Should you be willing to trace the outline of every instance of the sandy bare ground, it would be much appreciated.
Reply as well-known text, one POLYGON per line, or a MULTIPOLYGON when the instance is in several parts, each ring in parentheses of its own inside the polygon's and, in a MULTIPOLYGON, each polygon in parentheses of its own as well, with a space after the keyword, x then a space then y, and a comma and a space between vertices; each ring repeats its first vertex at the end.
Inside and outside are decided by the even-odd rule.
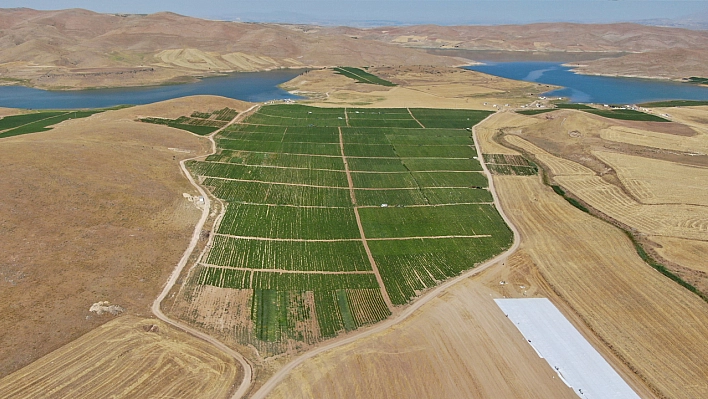
POLYGON ((160 321, 129 316, 122 316, 95 329, 69 344, 41 358, 30 365, 0 380, 0 397, 49 398, 149 397, 154 398, 197 396, 204 397, 226 397, 232 389, 233 382, 242 376, 240 365, 232 358, 206 343, 174 329, 160 321))
POLYGON ((535 95, 549 90, 550 86, 510 80, 456 68, 413 66, 369 68, 369 72, 400 85, 390 88, 374 85, 358 84, 353 80, 334 73, 332 70, 319 70, 311 71, 281 85, 284 89, 312 98, 307 104, 324 107, 348 107, 436 108, 494 110, 505 107, 507 103, 511 107, 527 104, 535 100, 535 95))

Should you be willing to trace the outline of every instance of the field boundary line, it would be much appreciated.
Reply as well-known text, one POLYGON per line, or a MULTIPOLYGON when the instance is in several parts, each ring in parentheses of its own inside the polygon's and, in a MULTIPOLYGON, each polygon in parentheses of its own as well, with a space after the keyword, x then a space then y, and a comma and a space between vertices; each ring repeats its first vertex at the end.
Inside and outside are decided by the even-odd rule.
MULTIPOLYGON (((252 395, 250 399, 263 399, 295 368, 306 361, 326 351, 343 346, 384 331, 404 321, 424 305, 437 297, 452 286, 468 278, 480 273, 499 262, 504 261, 520 247, 521 239, 518 229, 511 221, 504 212, 493 184, 492 176, 482 159, 480 162, 489 180, 490 190, 494 199, 494 203, 499 213, 513 233, 514 240, 512 246, 504 252, 478 266, 444 282, 426 293, 420 297, 401 312, 391 318, 362 331, 340 340, 314 349, 303 354, 289 362, 274 374, 252 395)), ((472 133, 477 151, 481 154, 480 147, 477 138, 475 127, 472 127, 472 133)), ((481 124, 496 114, 491 114, 477 124, 481 124)))
MULTIPOLYGON (((177 281, 197 245, 203 228, 208 218, 211 206, 209 197, 205 191, 194 179, 186 167, 186 162, 201 157, 196 157, 180 161, 181 170, 189 181, 203 197, 205 202, 201 217, 194 229, 190 243, 186 250, 167 280, 163 289, 151 306, 152 313, 160 320, 195 337, 211 344, 219 350, 234 358, 241 366, 243 370, 243 378, 231 398, 235 399, 243 397, 250 388, 253 380, 253 367, 243 355, 211 336, 178 321, 169 318, 161 311, 161 303, 167 296, 177 281)), ((251 111, 258 108, 260 103, 239 114, 223 127, 215 131, 207 137, 212 145, 212 151, 210 155, 215 154, 217 149, 213 136, 240 120, 251 111)))
POLYGON ((257 269, 236 267, 217 265, 205 263, 200 263, 201 266, 212 268, 227 269, 231 270, 248 271, 268 273, 272 273, 299 274, 321 274, 332 275, 337 274, 341 275, 356 274, 374 274, 374 272, 370 270, 356 271, 306 271, 298 270, 276 269, 257 269))
POLYGON ((342 129, 339 127, 340 148, 349 186, 350 196, 356 221, 364 248, 379 285, 383 299, 390 311, 393 311, 394 307, 386 289, 374 258, 368 245, 363 227, 357 207, 355 191, 352 179, 344 149, 344 145, 342 129))
POLYGON ((248 240, 263 241, 271 241, 294 242, 353 242, 362 241, 362 238, 354 238, 332 239, 309 239, 287 238, 274 238, 268 237, 246 236, 229 235, 229 234, 214 233, 215 236, 220 236, 238 239, 248 240))
MULTIPOLYGON (((320 157, 335 158, 340 158, 340 155, 315 154, 303 153, 275 152, 271 151, 258 151, 238 149, 228 148, 222 148, 222 150, 237 152, 246 152, 266 154, 291 155, 320 157)), ((390 157, 383 156, 379 157, 365 156, 347 156, 347 158, 362 159, 394 159, 398 160, 405 159, 424 159, 447 160, 469 160, 474 158, 464 157, 390 157)), ((332 145, 337 143, 328 143, 332 145)), ((204 137, 203 135, 198 137, 204 137)))
POLYGON ((426 128, 412 113, 410 109, 411 108, 406 108, 406 109, 410 115, 413 120, 415 120, 421 127, 421 128, 425 129, 426 128))
POLYGON ((344 109, 344 114, 346 123, 346 127, 350 127, 348 115, 347 108, 346 106, 344 109))
MULTIPOLYGON (((463 203, 453 203, 431 204, 426 204, 404 205, 400 207, 408 208, 429 207, 459 206, 457 205, 493 205, 493 202, 465 202, 463 203)), ((381 205, 363 205, 357 207, 361 209, 368 208, 381 208, 381 205)), ((391 205, 388 207, 398 207, 395 205, 391 205)), ((427 186, 423 188, 428 188, 427 186)))

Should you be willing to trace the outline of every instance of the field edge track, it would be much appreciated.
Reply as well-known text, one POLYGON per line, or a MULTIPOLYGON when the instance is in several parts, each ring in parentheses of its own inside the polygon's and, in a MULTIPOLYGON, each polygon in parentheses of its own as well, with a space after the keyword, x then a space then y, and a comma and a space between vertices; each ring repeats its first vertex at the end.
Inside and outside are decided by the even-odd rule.
MULTIPOLYGON (((161 304, 173 287, 178 279, 197 245, 201 231, 208 218, 210 210, 210 200, 207 194, 201 186, 197 184, 185 165, 186 161, 203 157, 201 156, 180 161, 181 170, 189 181, 203 197, 205 202, 201 217, 195 228, 189 245, 167 281, 162 291, 152 304, 151 311, 157 318, 170 325, 210 344, 222 352, 234 358, 243 367, 243 379, 234 393, 231 397, 235 399, 243 397, 251 387, 253 376, 253 367, 243 355, 213 337, 166 316, 161 309, 161 304)), ((212 154, 216 153, 217 148, 213 137, 217 134, 246 116, 253 110, 259 108, 259 103, 240 113, 222 128, 207 136, 212 145, 212 154)))
POLYGON ((492 195, 495 206, 500 215, 512 232, 514 237, 512 246, 502 253, 474 268, 443 283, 417 299, 400 313, 368 329, 331 343, 314 349, 303 354, 289 362, 269 378, 250 398, 255 399, 263 399, 295 368, 307 360, 329 350, 352 343, 356 341, 381 332, 404 321, 425 304, 443 293, 452 286, 463 280, 480 273, 495 264, 506 259, 519 248, 521 241, 519 231, 503 211, 495 189, 491 174, 488 169, 482 155, 481 149, 477 138, 476 127, 495 115, 494 112, 472 127, 473 139, 480 163, 489 181, 489 189, 492 195))

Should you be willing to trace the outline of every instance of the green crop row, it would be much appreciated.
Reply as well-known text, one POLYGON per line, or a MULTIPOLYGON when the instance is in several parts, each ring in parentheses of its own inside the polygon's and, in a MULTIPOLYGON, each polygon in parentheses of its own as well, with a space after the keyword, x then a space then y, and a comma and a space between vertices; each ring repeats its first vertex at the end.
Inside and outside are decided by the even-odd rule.
POLYGON ((281 291, 327 291, 341 289, 379 289, 374 273, 350 274, 327 274, 305 273, 283 273, 246 270, 237 270, 225 268, 207 267, 201 267, 195 278, 198 284, 225 288, 242 289, 269 289, 281 291))
POLYGON ((359 241, 314 242, 310 241, 272 241, 249 239, 243 239, 217 235, 214 239, 212 247, 207 258, 206 263, 219 266, 227 266, 236 268, 257 269, 270 269, 294 271, 327 271, 334 272, 365 271, 372 270, 363 246, 359 241))
POLYGON ((155 118, 149 117, 147 118, 140 119, 141 122, 163 125, 179 129, 188 131, 200 135, 207 135, 219 129, 218 128, 209 126, 196 126, 185 124, 179 123, 173 120, 160 118, 155 118))
POLYGON ((511 232, 497 234, 493 237, 475 238, 459 238, 383 241, 371 241, 369 245, 390 298, 393 303, 397 305, 405 304, 417 295, 419 291, 436 285, 441 281, 459 274, 463 271, 467 270, 501 252, 510 246, 513 239, 511 232))
POLYGON ((0 126, 16 126, 0 133, 0 138, 8 137, 51 130, 49 126, 57 124, 66 120, 84 118, 106 110, 101 109, 95 110, 73 111, 60 113, 54 112, 41 112, 34 114, 30 114, 11 117, 7 117, 0 119, 0 126), (6 119, 20 117, 20 119, 6 119))
POLYGON ((194 161, 189 163, 189 167, 195 175, 242 180, 249 180, 274 183, 301 184, 319 186, 326 186, 348 188, 348 182, 345 173, 341 171, 310 169, 300 169, 243 165, 207 162, 198 162, 194 161))
POLYGON ((483 189, 463 188, 424 188, 420 189, 382 190, 355 190, 358 205, 363 206, 379 206, 384 203, 391 207, 400 206, 423 205, 438 205, 462 203, 469 203, 492 202, 491 193, 487 190, 483 189))
POLYGON ((389 87, 396 86, 396 84, 369 73, 359 68, 349 67, 338 67, 334 69, 335 73, 343 75, 357 81, 357 82, 385 86, 389 87))
POLYGON ((490 235, 494 236, 503 235, 508 232, 508 228, 492 204, 466 204, 435 207, 405 207, 363 208, 359 210, 362 224, 367 238, 415 237, 461 235, 490 235))
POLYGON ((229 205, 218 229, 218 233, 243 236, 300 239, 358 239, 360 236, 353 210, 349 208, 310 208, 240 204, 236 203, 229 205))
POLYGON ((427 128, 453 128, 464 129, 473 127, 494 112, 489 111, 469 110, 422 109, 410 109, 413 116, 427 128))
POLYGON ((231 202, 238 202, 262 204, 303 206, 319 206, 352 207, 349 189, 283 185, 267 183, 243 181, 232 181, 206 178, 203 184, 218 198, 231 202))
POLYGON ((339 144, 327 143, 294 143, 274 142, 252 141, 238 140, 220 139, 216 141, 220 148, 233 150, 263 152, 271 152, 310 155, 330 155, 334 156, 341 155, 341 150, 339 144))
POLYGON ((516 110, 515 112, 519 114, 533 116, 531 115, 536 115, 554 111, 557 109, 546 108, 542 108, 544 109, 534 109, 516 110))
POLYGON ((212 162, 222 162, 245 165, 277 166, 280 167, 305 168, 315 169, 344 170, 344 165, 341 157, 289 154, 258 152, 225 150, 221 150, 216 154, 209 156, 206 160, 212 162))

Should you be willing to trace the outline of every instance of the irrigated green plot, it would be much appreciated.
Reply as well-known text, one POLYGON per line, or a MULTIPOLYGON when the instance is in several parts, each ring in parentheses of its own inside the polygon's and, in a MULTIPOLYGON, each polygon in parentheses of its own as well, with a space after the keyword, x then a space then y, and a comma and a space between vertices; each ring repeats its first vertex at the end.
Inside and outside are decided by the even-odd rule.
POLYGON ((98 108, 98 110, 70 111, 51 111, 5 117, 0 120, 0 130, 5 130, 0 133, 0 138, 8 137, 51 130, 50 126, 55 125, 66 120, 84 118, 100 112, 106 111, 98 108))
POLYGON ((350 171, 367 171, 390 172, 406 172, 407 170, 399 158, 348 158, 348 162, 350 171))
POLYGON ((480 172, 412 172, 411 174, 420 187, 470 187, 481 188, 486 187, 488 183, 485 175, 480 172))
POLYGON ((432 159, 410 158, 400 159, 407 169, 413 171, 482 171, 482 167, 478 160, 472 158, 456 159, 432 159))
POLYGON ((491 193, 487 189, 464 188, 423 188, 422 192, 428 203, 432 205, 467 203, 491 203, 493 200, 491 193))
POLYGON ((296 239, 359 239, 360 235, 353 210, 349 208, 307 208, 283 206, 236 204, 229 205, 217 231, 221 234, 255 237, 262 237, 296 239))
POLYGON ((270 152, 294 154, 313 155, 329 155, 334 156, 341 155, 340 144, 316 143, 293 143, 271 142, 248 141, 244 140, 218 139, 217 144, 220 148, 233 150, 263 152, 270 152))
POLYGON ((188 165, 210 191, 228 205, 212 239, 211 247, 193 277, 200 284, 253 290, 251 305, 252 330, 247 339, 261 350, 263 343, 283 343, 290 339, 312 343, 383 319, 390 314, 366 252, 353 207, 355 202, 371 252, 379 266, 386 289, 394 304, 405 304, 420 291, 470 268, 509 246, 512 235, 495 209, 468 129, 489 113, 475 111, 413 110, 428 128, 422 128, 405 109, 324 109, 291 104, 265 106, 241 124, 229 128, 217 138, 219 152, 203 162, 193 162, 188 165), (345 159, 351 174, 351 189, 345 171, 345 159), (344 159, 339 139, 343 139, 344 159))
POLYGON ((459 274, 463 271, 467 270, 501 252, 511 244, 513 238, 510 231, 506 234, 500 234, 493 237, 473 238, 460 238, 401 240, 393 241, 370 241, 369 245, 390 298, 393 303, 398 305, 405 304, 417 295, 421 290, 435 286, 441 281, 459 274))
POLYGON ((472 158, 477 155, 474 147, 470 145, 457 145, 451 146, 441 145, 437 146, 415 145, 402 145, 398 144, 394 145, 397 155, 401 157, 429 157, 452 158, 472 158))
POLYGON ((468 205, 453 205, 434 207, 404 207, 364 208, 359 211, 366 238, 416 237, 461 235, 465 236, 478 235, 491 235, 496 236, 509 231, 493 205, 489 204, 472 204, 468 205))
POLYGON ((394 158, 398 156, 393 146, 389 144, 350 144, 346 143, 344 146, 344 152, 347 157, 390 157, 394 158))
POLYGON ((356 189, 355 193, 358 206, 380 206, 385 203, 388 206, 426 205, 428 204, 426 199, 421 190, 417 189, 405 189, 393 190, 389 189, 385 190, 368 190, 356 189))
POLYGON ((344 188, 348 187, 348 183, 346 175, 343 171, 339 171, 312 169, 302 169, 258 166, 192 161, 188 166, 194 174, 201 176, 241 180, 248 180, 275 183, 300 184, 328 187, 340 187, 344 188))
POLYGON ((362 271, 372 270, 361 242, 355 241, 316 242, 308 241, 282 241, 247 239, 243 239, 217 235, 214 239, 212 248, 204 262, 212 265, 252 269, 270 269, 292 271, 320 271, 339 272, 362 271))
POLYGON ((360 83, 366 83, 371 84, 391 87, 396 85, 396 84, 378 77, 363 70, 359 68, 349 67, 336 67, 334 69, 335 73, 340 74, 355 80, 360 83))
POLYGON ((473 127, 494 112, 489 111, 469 110, 422 109, 411 109, 413 116, 427 128, 455 128, 464 129, 473 127))
POLYGON ((201 267, 196 277, 199 284, 209 285, 218 287, 240 289, 272 289, 282 291, 324 291, 340 289, 356 289, 379 288, 374 273, 340 274, 298 273, 282 273, 212 267, 201 267))
POLYGON ((220 162, 244 165, 252 165, 271 166, 299 168, 338 170, 344 171, 344 165, 342 157, 289 154, 261 152, 226 150, 222 150, 218 153, 207 157, 206 161, 213 162, 220 162))
POLYGON ((234 181, 206 178, 202 184, 210 189, 215 196, 229 202, 233 202, 280 205, 309 206, 320 206, 351 207, 350 193, 348 189, 342 189, 285 185, 245 181, 234 181))
POLYGON ((419 186, 412 175, 406 172, 400 173, 396 172, 388 173, 372 173, 352 172, 351 175, 354 187, 357 188, 415 188, 419 186))

